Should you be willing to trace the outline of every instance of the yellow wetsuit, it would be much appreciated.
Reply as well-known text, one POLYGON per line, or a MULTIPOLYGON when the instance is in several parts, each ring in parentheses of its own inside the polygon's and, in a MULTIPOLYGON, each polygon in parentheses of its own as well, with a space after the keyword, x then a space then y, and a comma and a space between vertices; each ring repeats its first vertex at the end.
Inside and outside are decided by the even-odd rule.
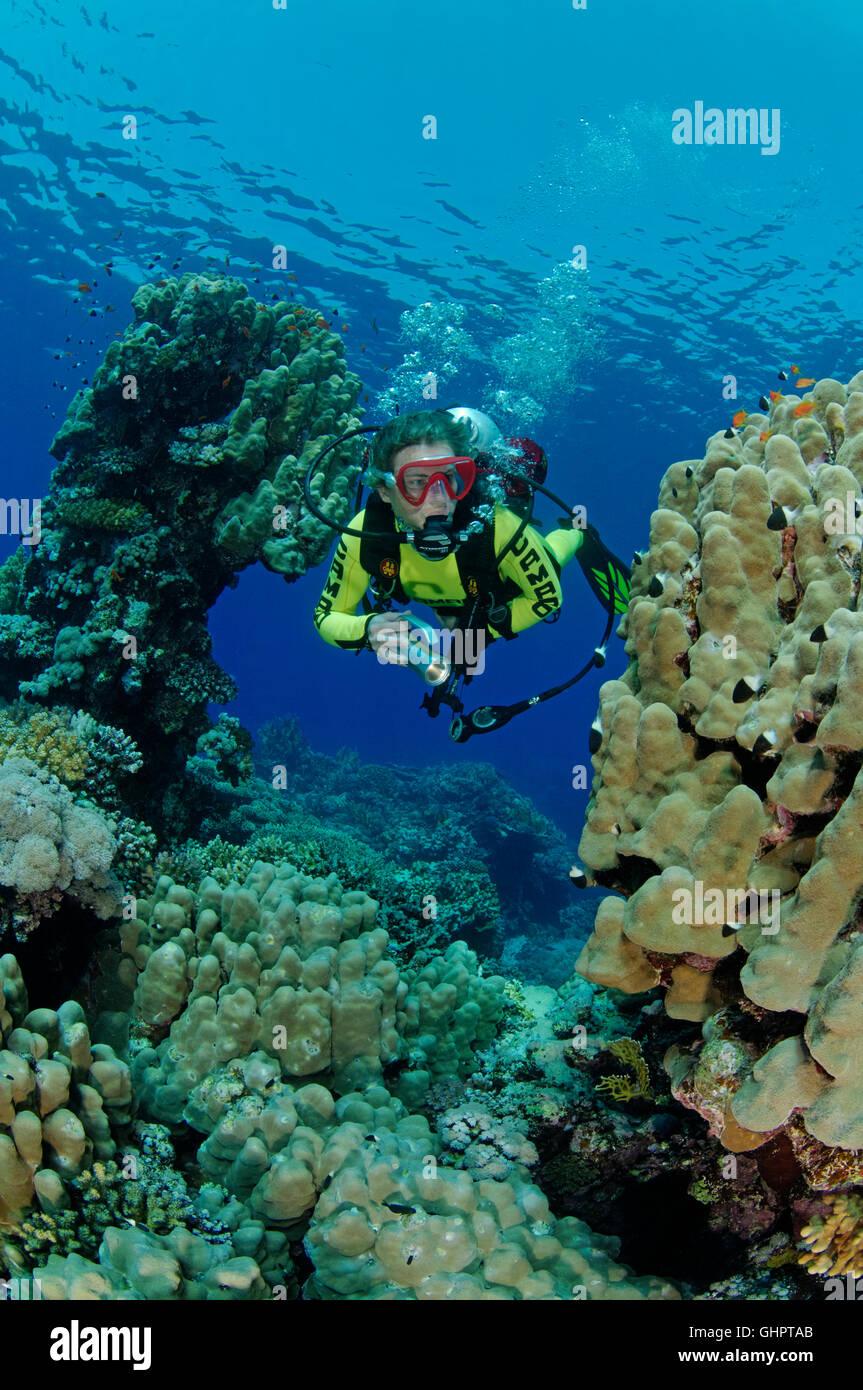
MULTIPOLYGON (((505 627, 510 635, 517 635, 561 606, 560 569, 577 554, 585 535, 581 529, 555 530, 544 536, 528 524, 503 559, 498 570, 501 580, 508 580, 520 591, 508 602, 509 620, 505 627)), ((321 598, 315 610, 314 622, 321 636, 331 645, 354 650, 366 645, 366 630, 372 615, 356 612, 371 579, 360 563, 361 538, 348 535, 339 540, 321 598)), ((399 581, 407 596, 435 610, 458 610, 472 601, 463 586, 455 553, 437 561, 422 557, 407 541, 400 546, 399 581)), ((499 555, 520 525, 521 518, 504 506, 494 507, 494 554, 499 555)), ((351 529, 361 530, 365 519, 365 509, 350 522, 351 529)), ((501 634, 489 626, 487 635, 491 641, 501 634)))

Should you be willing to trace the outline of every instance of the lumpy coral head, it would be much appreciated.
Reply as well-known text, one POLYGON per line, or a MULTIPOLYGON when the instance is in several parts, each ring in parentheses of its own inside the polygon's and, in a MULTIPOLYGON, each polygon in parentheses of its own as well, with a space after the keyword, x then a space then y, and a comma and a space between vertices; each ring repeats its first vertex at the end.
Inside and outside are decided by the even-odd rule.
POLYGON ((702 458, 672 465, 664 477, 643 563, 635 569, 630 606, 621 626, 630 663, 627 672, 600 689, 601 742, 593 758, 594 782, 579 853, 595 881, 624 895, 604 901, 577 969, 591 980, 635 993, 661 983, 670 1016, 704 1024, 705 1042, 668 1061, 676 1094, 703 1114, 728 1147, 751 1147, 801 1120, 813 1144, 850 1152, 863 1148, 859 1039, 863 1034, 863 977, 858 932, 863 865, 861 751, 863 747, 863 614, 859 612, 863 499, 863 378, 863 372, 846 384, 822 378, 804 395, 777 395, 768 414, 750 413, 741 431, 714 433, 702 458), (722 1009, 722 1052, 739 1045, 733 1078, 716 1080, 714 1024, 722 1009))

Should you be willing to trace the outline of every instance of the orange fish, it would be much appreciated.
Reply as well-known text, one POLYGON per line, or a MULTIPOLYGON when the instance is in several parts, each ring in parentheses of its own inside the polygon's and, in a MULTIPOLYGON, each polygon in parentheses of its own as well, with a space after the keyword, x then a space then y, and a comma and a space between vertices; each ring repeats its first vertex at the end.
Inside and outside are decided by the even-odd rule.
POLYGON ((288 331, 296 333, 299 331, 295 326, 291 325, 289 325, 287 331, 288 331))
POLYGON ((79 292, 86 293, 91 292, 91 287, 89 283, 85 282, 79 282, 77 287, 79 292))
POLYGON ((326 328, 329 326, 326 319, 320 316, 315 320, 317 326, 324 328, 326 328))
POLYGON ((310 331, 306 329, 302 329, 302 335, 307 337, 311 337, 310 331))
POLYGON ((246 325, 242 325, 242 330, 246 337, 251 339, 251 334, 249 329, 246 325))
POLYGON ((748 417, 748 413, 744 410, 740 410, 733 415, 732 423, 735 428, 740 428, 744 423, 748 417))
POLYGON ((361 352, 363 352, 363 354, 366 350, 365 344, 362 344, 361 347, 361 352))
POLYGON ((771 436, 772 432, 766 431, 760 434, 759 438, 760 442, 766 442, 771 436))
POLYGON ((799 366, 791 363, 790 368, 791 372, 798 374, 800 370, 799 366))
POLYGON ((287 278, 295 282, 296 284, 297 280, 297 276, 292 273, 288 273, 287 278))
POLYGON ((229 255, 226 255, 225 258, 224 262, 227 267, 230 263, 230 260, 229 255))
POLYGON ((796 417, 805 417, 812 413, 816 408, 816 404, 815 401, 801 402, 792 413, 796 417))
POLYGON ((227 387, 231 380, 231 373, 221 382, 221 388, 223 389, 227 387))
POLYGON ((816 379, 812 378, 801 378, 794 384, 799 388, 806 388, 816 384, 816 379))
POLYGON ((342 331, 347 333, 348 329, 348 325, 344 323, 342 325, 342 331))
POLYGON ((770 391, 769 396, 771 403, 781 399, 781 393, 776 391, 770 391))
POLYGON ((163 287, 167 285, 168 281, 164 279, 156 282, 158 287, 163 287))

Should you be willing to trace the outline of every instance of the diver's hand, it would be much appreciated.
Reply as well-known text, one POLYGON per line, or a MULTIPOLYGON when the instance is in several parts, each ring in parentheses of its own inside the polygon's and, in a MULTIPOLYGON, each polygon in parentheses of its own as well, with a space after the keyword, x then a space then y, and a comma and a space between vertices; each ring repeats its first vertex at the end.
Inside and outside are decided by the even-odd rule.
POLYGON ((409 614, 405 613, 374 614, 369 623, 366 632, 367 642, 382 664, 392 664, 407 665, 409 645, 409 614))

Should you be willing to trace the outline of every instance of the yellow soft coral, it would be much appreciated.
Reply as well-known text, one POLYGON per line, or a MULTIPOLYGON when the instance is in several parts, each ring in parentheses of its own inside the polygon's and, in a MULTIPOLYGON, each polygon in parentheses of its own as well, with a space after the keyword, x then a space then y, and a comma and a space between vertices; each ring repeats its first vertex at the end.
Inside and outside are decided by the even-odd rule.
POLYGON ((801 1243, 807 1247, 799 1256, 799 1261, 811 1274, 836 1276, 851 1273, 854 1278, 863 1277, 863 1199, 855 1194, 842 1193, 823 1199, 831 1204, 832 1209, 826 1217, 816 1216, 801 1232, 801 1243))
POLYGON ((58 714, 50 710, 37 709, 27 717, 21 709, 10 709, 0 712, 0 762, 8 757, 25 756, 42 766, 67 785, 81 781, 87 773, 88 755, 86 747, 58 714))
POLYGON ((653 1099, 653 1093, 651 1088, 647 1064, 643 1056, 640 1044, 632 1038, 623 1037, 612 1042, 608 1050, 631 1067, 635 1075, 635 1080, 623 1074, 612 1074, 602 1079, 597 1085, 597 1091, 605 1091, 616 1101, 626 1101, 637 1098, 653 1099))

